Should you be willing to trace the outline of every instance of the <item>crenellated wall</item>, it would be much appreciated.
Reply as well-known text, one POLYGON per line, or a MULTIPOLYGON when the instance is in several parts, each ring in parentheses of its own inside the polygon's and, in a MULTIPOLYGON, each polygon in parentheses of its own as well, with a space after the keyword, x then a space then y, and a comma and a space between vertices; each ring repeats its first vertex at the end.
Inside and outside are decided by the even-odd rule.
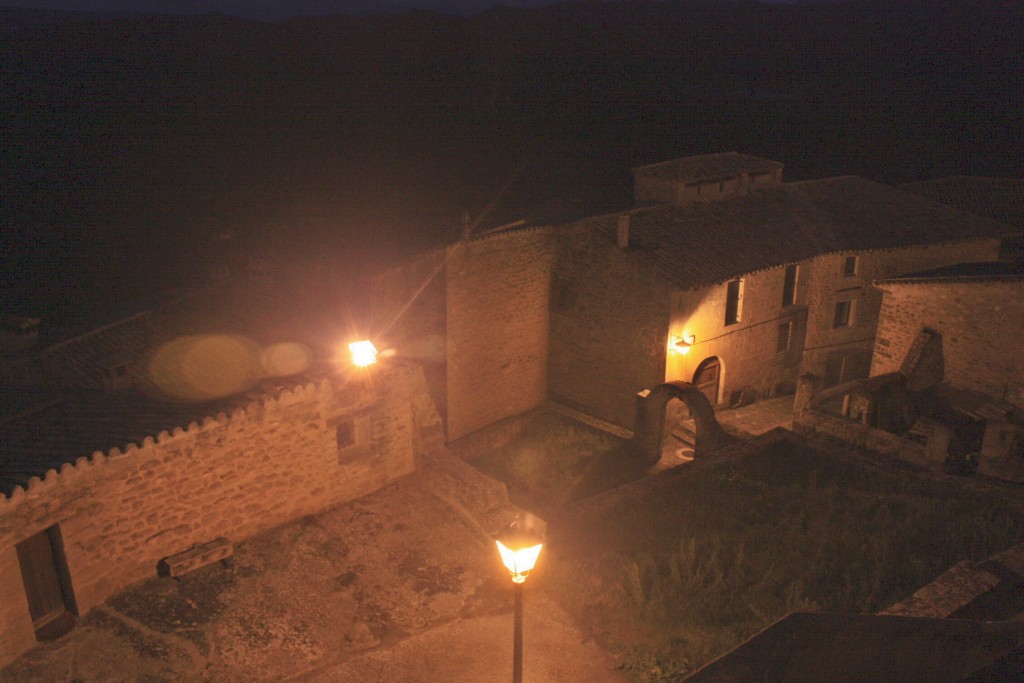
POLYGON ((16 543, 58 524, 75 601, 81 614, 129 585, 155 575, 158 560, 223 535, 234 541, 369 493, 415 470, 420 456, 443 445, 443 431, 419 366, 381 364, 362 375, 299 386, 232 412, 146 438, 141 444, 80 457, 0 499, 0 667, 36 643, 16 551, 16 543), (339 448, 338 425, 351 426, 354 443, 339 448))

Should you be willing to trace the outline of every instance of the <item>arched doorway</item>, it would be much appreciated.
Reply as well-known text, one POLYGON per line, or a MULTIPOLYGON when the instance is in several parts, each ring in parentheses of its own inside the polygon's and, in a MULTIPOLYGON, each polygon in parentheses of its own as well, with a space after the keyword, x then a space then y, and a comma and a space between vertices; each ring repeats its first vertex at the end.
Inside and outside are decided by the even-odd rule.
POLYGON ((710 357, 701 362, 694 373, 692 384, 707 397, 712 406, 717 405, 718 401, 720 384, 721 366, 720 360, 716 357, 710 357))
POLYGON ((705 394, 691 383, 676 381, 659 385, 650 390, 638 394, 638 409, 634 435, 635 451, 645 464, 650 465, 657 463, 661 456, 662 439, 665 427, 666 407, 671 399, 678 399, 686 404, 694 420, 695 434, 695 456, 700 457, 703 453, 715 450, 734 441, 733 437, 724 432, 717 422, 713 409, 705 394))

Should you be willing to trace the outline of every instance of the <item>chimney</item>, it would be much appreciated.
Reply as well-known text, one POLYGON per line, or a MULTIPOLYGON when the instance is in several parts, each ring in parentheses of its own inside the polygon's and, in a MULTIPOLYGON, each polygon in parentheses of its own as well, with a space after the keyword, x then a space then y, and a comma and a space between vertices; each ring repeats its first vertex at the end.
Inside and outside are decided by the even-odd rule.
POLYGON ((630 214, 626 213, 618 215, 617 228, 617 246, 621 249, 625 249, 629 247, 630 229, 630 214))

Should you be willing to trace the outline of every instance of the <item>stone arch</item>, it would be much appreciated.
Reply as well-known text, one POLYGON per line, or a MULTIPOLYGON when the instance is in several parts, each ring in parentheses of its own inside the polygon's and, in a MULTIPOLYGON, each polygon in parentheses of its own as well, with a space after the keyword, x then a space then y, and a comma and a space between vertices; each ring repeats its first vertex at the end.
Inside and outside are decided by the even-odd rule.
POLYGON ((715 450, 737 440, 724 431, 718 423, 710 402, 703 392, 691 383, 682 381, 674 381, 659 385, 648 391, 638 394, 637 413, 634 435, 635 451, 645 464, 653 465, 661 458, 661 443, 664 426, 666 405, 674 397, 686 404, 694 419, 696 435, 694 458, 715 450))

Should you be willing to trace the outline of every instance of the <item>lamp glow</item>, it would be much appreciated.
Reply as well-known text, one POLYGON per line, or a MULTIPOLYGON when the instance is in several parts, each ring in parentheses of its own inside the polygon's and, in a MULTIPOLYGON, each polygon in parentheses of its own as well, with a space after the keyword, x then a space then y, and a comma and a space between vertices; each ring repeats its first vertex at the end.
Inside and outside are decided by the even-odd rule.
POLYGON ((695 335, 683 336, 672 335, 670 347, 673 351, 683 355, 687 354, 695 342, 695 335))
POLYGON ((542 538, 534 524, 520 524, 521 520, 516 520, 496 538, 496 543, 502 562, 511 574, 514 588, 514 626, 513 649, 513 683, 522 683, 523 665, 523 599, 525 579, 537 562, 542 546, 542 538))
POLYGON ((530 571, 534 568, 542 548, 540 543, 530 547, 514 549, 505 546, 499 539, 496 543, 503 563, 512 576, 512 580, 516 583, 523 583, 530 571))
POLYGON ((510 573, 515 583, 523 583, 529 573, 535 566, 543 545, 541 537, 529 529, 521 529, 516 524, 505 531, 495 540, 502 562, 510 573))
POLYGON ((377 349, 370 340, 363 340, 350 343, 348 347, 352 357, 352 363, 358 367, 366 367, 377 362, 377 349))

